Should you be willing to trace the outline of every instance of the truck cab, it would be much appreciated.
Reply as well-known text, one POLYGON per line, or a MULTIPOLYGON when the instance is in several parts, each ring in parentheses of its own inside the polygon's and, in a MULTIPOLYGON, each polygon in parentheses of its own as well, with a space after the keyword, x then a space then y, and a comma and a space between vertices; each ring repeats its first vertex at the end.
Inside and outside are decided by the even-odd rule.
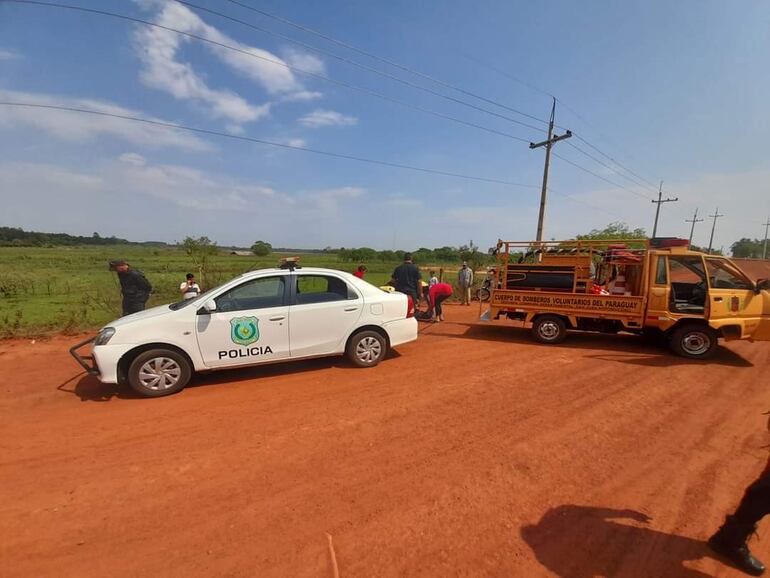
POLYGON ((603 241, 497 242, 498 267, 490 297, 490 306, 484 317, 491 319, 506 317, 532 323, 533 338, 544 343, 558 343, 564 339, 568 329, 615 333, 622 331, 663 336, 676 354, 695 359, 708 358, 716 349, 718 339, 761 341, 770 340, 770 283, 766 280, 754 281, 728 258, 691 251, 686 240, 672 239, 631 240, 603 241))

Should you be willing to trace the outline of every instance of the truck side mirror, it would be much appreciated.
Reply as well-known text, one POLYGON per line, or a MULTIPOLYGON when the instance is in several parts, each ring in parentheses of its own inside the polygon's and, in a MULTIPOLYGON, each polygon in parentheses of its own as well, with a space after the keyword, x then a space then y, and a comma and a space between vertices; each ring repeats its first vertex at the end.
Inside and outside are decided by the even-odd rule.
POLYGON ((212 299, 208 299, 198 311, 198 315, 209 314, 217 310, 216 300, 212 299))
POLYGON ((763 290, 768 291, 770 291, 770 279, 759 279, 756 284, 756 292, 758 293, 763 290))

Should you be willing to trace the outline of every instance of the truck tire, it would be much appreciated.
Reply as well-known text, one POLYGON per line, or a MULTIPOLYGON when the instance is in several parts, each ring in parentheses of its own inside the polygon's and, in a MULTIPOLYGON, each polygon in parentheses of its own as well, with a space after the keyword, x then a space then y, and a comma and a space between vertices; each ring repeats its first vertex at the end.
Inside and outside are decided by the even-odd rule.
POLYGON ((673 330, 669 338, 669 344, 673 352, 680 356, 691 359, 706 359, 712 356, 716 351, 718 344, 718 335, 716 331, 710 327, 702 324, 689 323, 680 326, 673 330))
POLYGON ((388 348, 386 339, 378 332, 369 330, 365 330, 354 335, 349 341, 346 352, 348 357, 353 364, 359 367, 373 367, 386 357, 388 348))
POLYGON ((129 364, 128 375, 128 382, 132 389, 141 395, 147 397, 159 397, 173 394, 183 389, 188 383, 192 374, 192 369, 189 361, 185 356, 174 350, 158 348, 142 352, 129 364))
POLYGON ((557 344, 563 342, 567 335, 566 325, 563 319, 556 315, 541 315, 534 320, 532 328, 532 334, 534 339, 540 343, 551 344, 557 344))

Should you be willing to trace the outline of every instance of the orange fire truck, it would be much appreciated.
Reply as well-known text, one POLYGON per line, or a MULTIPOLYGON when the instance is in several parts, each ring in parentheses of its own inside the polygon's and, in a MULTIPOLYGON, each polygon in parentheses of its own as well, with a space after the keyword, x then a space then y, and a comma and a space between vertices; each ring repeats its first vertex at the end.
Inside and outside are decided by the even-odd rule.
POLYGON ((532 336, 539 342, 553 344, 564 340, 569 329, 615 333, 622 331, 664 337, 673 351, 682 356, 695 359, 707 358, 715 352, 718 339, 770 341, 770 280, 751 280, 728 258, 689 251, 687 240, 664 238, 649 240, 610 240, 530 242, 497 241, 497 265, 492 275, 488 310, 483 313, 482 319, 518 319, 532 324, 532 336))

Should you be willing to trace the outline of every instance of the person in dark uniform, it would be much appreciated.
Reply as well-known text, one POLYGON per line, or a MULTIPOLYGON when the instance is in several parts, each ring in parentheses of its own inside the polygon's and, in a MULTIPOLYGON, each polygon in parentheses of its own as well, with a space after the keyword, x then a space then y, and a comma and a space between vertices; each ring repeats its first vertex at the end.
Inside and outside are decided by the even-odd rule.
MULTIPOLYGON (((727 516, 725 522, 708 541, 710 548, 731 562, 738 568, 750 575, 759 576, 763 574, 765 570, 764 564, 752 555, 746 543, 755 532, 757 523, 764 517, 770 513, 770 459, 758 478, 746 488, 742 499, 734 513, 727 516)), ((770 432, 770 418, 767 425, 770 432)))
POLYGON ((395 283, 395 290, 412 297, 415 307, 419 306, 420 300, 420 284, 421 274, 419 269, 412 261, 412 257, 410 253, 404 254, 404 262, 395 269, 392 276, 395 283))
POLYGON ((122 301, 122 315, 125 316, 145 309, 145 305, 152 290, 152 286, 140 270, 132 268, 123 259, 109 261, 109 270, 117 272, 121 287, 123 300, 122 301))

